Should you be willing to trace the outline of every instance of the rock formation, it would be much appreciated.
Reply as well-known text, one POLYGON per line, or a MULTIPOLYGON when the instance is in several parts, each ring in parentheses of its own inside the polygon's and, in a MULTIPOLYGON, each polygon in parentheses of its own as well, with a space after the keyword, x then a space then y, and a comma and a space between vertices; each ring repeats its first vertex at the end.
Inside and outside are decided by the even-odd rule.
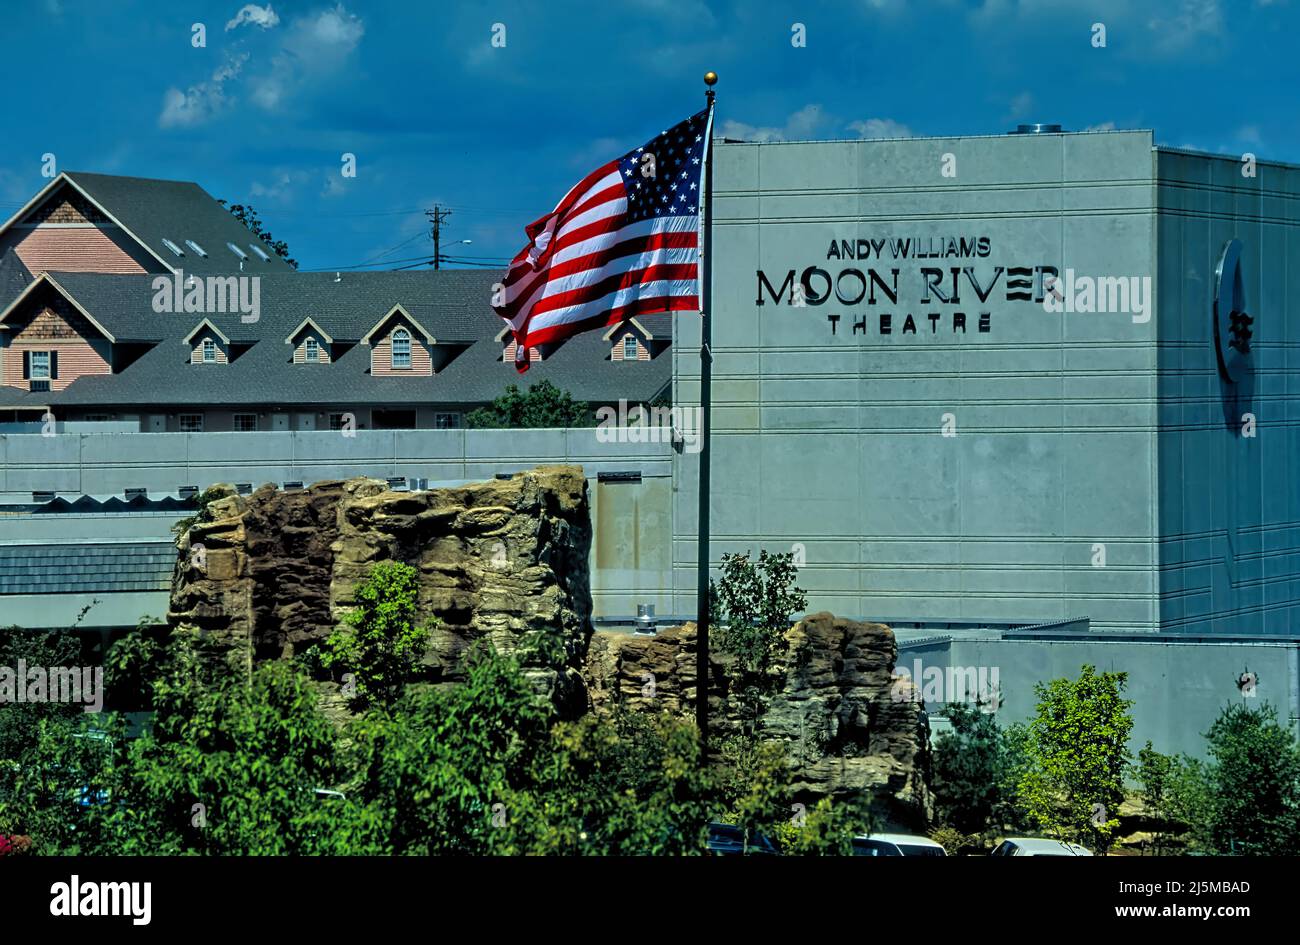
MULTIPOLYGON (((892 631, 882 624, 860 623, 822 612, 804 617, 786 633, 787 652, 783 667, 763 702, 761 734, 784 742, 793 768, 796 795, 804 800, 872 792, 884 823, 913 830, 924 825, 932 814, 927 782, 930 765, 928 724, 921 702, 910 698, 911 687, 893 674, 897 646, 892 631)), ((647 636, 599 630, 591 641, 584 673, 593 707, 599 711, 619 705, 636 710, 692 713, 696 690, 696 626, 690 623, 647 636)), ((728 660, 718 655, 711 664, 710 702, 715 742, 742 731, 739 701, 727 693, 728 660)))
MULTIPOLYGON (((393 492, 378 480, 326 481, 292 492, 264 486, 246 497, 225 486, 213 489, 205 512, 182 539, 173 581, 169 623, 199 628, 208 638, 252 662, 293 656, 327 637, 354 603, 353 592, 377 561, 398 560, 417 568, 421 610, 439 619, 427 661, 430 682, 453 682, 461 678, 461 655, 474 641, 485 638, 501 652, 517 652, 533 632, 544 635, 568 666, 557 668, 554 656, 528 671, 568 715, 615 707, 693 714, 696 682, 696 627, 690 623, 645 637, 615 630, 592 633, 588 562, 592 536, 586 481, 580 467, 552 466, 517 474, 510 479, 416 492, 393 492)), ((761 733, 785 742, 800 800, 871 791, 886 824, 919 827, 929 815, 927 723, 920 703, 895 694, 908 691, 892 673, 897 648, 890 628, 817 613, 800 620, 786 635, 787 655, 762 700, 761 733)), ((713 747, 742 729, 739 700, 728 691, 728 657, 715 651, 709 680, 713 747)))
POLYGON ((292 656, 328 636, 354 602, 352 593, 374 563, 394 559, 417 567, 421 608, 439 620, 428 659, 430 680, 437 682, 459 679, 461 653, 477 639, 486 638, 501 652, 515 652, 531 630, 546 634, 575 660, 585 651, 590 633, 591 601, 587 568, 591 531, 586 482, 580 467, 542 467, 502 480, 416 492, 393 492, 378 480, 325 481, 303 490, 279 491, 267 484, 245 498, 219 486, 203 517, 183 536, 173 581, 168 623, 198 627, 210 638, 254 661, 292 656))

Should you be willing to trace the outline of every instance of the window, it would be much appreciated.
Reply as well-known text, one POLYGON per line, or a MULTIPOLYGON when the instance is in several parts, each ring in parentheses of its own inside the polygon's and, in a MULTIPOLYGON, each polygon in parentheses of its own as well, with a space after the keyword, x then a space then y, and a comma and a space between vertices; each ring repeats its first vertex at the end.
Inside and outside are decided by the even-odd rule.
POLYGON ((356 430, 355 416, 351 414, 339 413, 331 413, 329 416, 329 429, 332 431, 340 431, 346 429, 356 430), (351 419, 349 427, 349 417, 351 419))
POLYGON ((623 343, 623 356, 624 360, 636 360, 638 355, 638 345, 635 337, 630 333, 624 336, 623 343))
POLYGON ((258 429, 257 415, 248 413, 236 413, 233 418, 233 429, 237 432, 254 432, 258 429))
POLYGON ((456 429, 460 428, 460 414, 454 413, 437 413, 435 416, 435 429, 456 429))
POLYGON ((204 418, 202 414, 181 414, 179 417, 179 428, 180 432, 202 432, 204 428, 204 418))
POLYGON ((195 241, 186 239, 185 243, 189 248, 199 256, 204 258, 208 257, 206 251, 198 244, 195 241))
POLYGON ((392 334, 391 351, 391 368, 396 369, 409 369, 411 365, 411 341, 409 333, 405 329, 399 328, 392 334))
POLYGON ((305 359, 308 363, 317 363, 319 360, 319 345, 316 338, 310 336, 306 338, 304 345, 305 359))
POLYGON ((30 361, 30 380, 47 380, 51 378, 50 365, 50 351, 31 351, 29 355, 30 361))
POLYGON ((215 341, 211 338, 205 338, 202 342, 202 361, 205 363, 214 363, 216 360, 216 346, 215 341))

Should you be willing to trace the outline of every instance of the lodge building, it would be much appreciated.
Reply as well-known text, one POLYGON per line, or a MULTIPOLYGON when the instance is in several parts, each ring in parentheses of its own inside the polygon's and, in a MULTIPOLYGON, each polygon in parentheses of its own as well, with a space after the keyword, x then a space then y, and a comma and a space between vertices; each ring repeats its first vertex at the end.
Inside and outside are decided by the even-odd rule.
POLYGON ((299 273, 196 184, 67 172, 52 181, 0 229, 0 421, 34 421, 50 415, 61 421, 126 423, 144 432, 179 432, 336 429, 349 422, 357 429, 456 428, 467 412, 494 400, 511 384, 548 380, 594 407, 619 401, 650 402, 663 395, 670 381, 671 320, 665 315, 632 319, 601 335, 586 336, 533 352, 532 370, 520 381, 514 369, 514 344, 488 303, 496 272, 449 270, 417 272, 299 273))

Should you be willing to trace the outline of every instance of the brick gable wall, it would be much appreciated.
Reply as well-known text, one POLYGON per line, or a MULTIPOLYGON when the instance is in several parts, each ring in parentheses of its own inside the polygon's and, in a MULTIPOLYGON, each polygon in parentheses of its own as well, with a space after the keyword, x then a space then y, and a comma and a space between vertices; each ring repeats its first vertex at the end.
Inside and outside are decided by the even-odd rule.
POLYGON ((159 264, 149 258, 132 239, 115 226, 102 228, 88 225, 73 227, 39 227, 32 229, 15 228, 0 238, 0 255, 10 246, 34 276, 44 272, 94 272, 116 274, 137 274, 163 270, 159 264))

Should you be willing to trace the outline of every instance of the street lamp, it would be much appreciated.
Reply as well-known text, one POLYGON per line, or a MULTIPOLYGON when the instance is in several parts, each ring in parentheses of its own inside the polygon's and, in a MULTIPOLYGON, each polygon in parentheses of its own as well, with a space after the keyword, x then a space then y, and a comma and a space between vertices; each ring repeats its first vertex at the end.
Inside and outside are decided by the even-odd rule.
MULTIPOLYGON (((434 261, 435 269, 439 269, 444 257, 440 250, 440 245, 436 247, 436 253, 434 261)), ((465 244, 464 245, 472 244, 472 239, 462 239, 446 244, 450 246, 465 244)))

